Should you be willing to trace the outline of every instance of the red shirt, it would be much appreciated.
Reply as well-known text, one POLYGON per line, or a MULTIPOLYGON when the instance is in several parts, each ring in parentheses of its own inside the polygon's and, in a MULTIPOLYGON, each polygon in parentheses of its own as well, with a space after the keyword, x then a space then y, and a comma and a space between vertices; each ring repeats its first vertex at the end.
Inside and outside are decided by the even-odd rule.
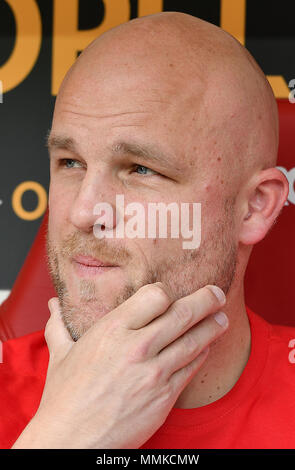
MULTIPOLYGON (((188 409, 172 408, 165 422, 158 430, 141 448, 173 449, 190 448, 200 449, 215 448, 295 448, 295 369, 294 356, 289 345, 290 340, 295 339, 295 328, 271 325, 248 309, 251 332, 251 353, 247 364, 241 376, 230 392, 215 402, 200 408, 188 409)), ((3 362, 0 366, 0 448, 10 448, 38 408, 44 385, 48 360, 48 352, 42 331, 16 339, 7 341, 3 346, 3 362)))

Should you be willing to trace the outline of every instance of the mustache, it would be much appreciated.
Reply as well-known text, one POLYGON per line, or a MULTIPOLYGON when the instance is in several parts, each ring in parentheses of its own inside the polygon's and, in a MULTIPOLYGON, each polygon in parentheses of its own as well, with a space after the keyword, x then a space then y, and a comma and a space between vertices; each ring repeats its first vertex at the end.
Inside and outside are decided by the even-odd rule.
POLYGON ((102 239, 95 239, 82 237, 80 233, 76 232, 75 233, 68 235, 61 243, 60 253, 62 257, 73 257, 77 255, 82 254, 86 256, 90 256, 115 265, 119 265, 124 264, 130 260, 131 256, 128 250, 120 244, 110 244, 110 242, 104 238, 102 239))

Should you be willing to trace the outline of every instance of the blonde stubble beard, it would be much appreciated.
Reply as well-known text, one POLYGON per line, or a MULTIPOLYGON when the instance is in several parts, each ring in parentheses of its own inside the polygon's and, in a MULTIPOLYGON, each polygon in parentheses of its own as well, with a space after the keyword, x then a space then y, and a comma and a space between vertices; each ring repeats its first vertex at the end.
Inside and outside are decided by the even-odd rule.
MULTIPOLYGON (((233 201, 229 204, 225 204, 223 216, 216 223, 214 233, 196 250, 183 250, 182 255, 176 257, 171 255, 143 273, 139 273, 135 281, 128 280, 121 292, 114 292, 111 304, 97 297, 97 289, 94 281, 83 279, 79 280, 79 304, 74 304, 67 286, 62 263, 59 262, 58 252, 50 241, 49 230, 46 234, 47 263, 50 276, 59 299, 63 321, 73 340, 77 341, 93 324, 106 314, 120 305, 137 291, 143 285, 160 281, 166 286, 172 301, 188 295, 202 287, 208 284, 219 285, 227 295, 235 277, 237 261, 237 248, 233 241, 233 201)), ((118 262, 123 265, 132 259, 131 255, 124 247, 110 247, 106 239, 99 240, 94 238, 87 244, 93 248, 86 251, 99 259, 99 252, 101 257, 109 260, 114 263, 118 262)), ((59 259, 69 258, 75 253, 79 253, 79 249, 85 247, 85 243, 76 232, 63 241, 59 259)))

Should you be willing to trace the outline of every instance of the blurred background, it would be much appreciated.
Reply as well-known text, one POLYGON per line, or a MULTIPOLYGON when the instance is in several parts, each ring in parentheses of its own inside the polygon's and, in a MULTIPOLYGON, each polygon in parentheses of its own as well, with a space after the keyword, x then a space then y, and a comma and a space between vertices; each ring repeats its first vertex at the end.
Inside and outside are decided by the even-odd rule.
MULTIPOLYGON (((194 15, 222 27, 233 35, 248 48, 268 77, 277 99, 287 101, 294 116, 295 109, 292 105, 295 95, 295 43, 294 3, 289 0, 271 1, 255 0, 58 0, 0 0, 0 109, 1 136, 0 207, 0 303, 8 296, 33 242, 46 210, 49 184, 49 161, 44 141, 50 128, 56 94, 64 75, 81 51, 97 36, 108 29, 132 18, 162 11, 179 11, 194 15)), ((288 166, 283 162, 278 163, 289 179, 290 187, 289 200, 282 212, 288 211, 288 227, 286 231, 293 240, 295 155, 292 145, 288 145, 288 166)), ((262 262, 266 271, 273 270, 275 275, 281 276, 288 261, 284 258, 278 270, 262 262)), ((294 267, 294 256, 289 261, 294 267)), ((252 295, 253 308, 257 308, 252 295)), ((278 304, 282 305, 282 300, 278 298, 278 304)))

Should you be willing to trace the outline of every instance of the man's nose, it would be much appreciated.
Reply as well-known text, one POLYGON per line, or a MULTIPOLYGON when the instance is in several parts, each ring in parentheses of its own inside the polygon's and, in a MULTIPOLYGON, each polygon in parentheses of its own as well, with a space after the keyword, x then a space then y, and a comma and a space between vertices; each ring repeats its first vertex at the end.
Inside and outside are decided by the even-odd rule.
POLYGON ((103 230, 113 230, 116 226, 116 209, 115 205, 116 197, 116 190, 111 184, 107 182, 105 177, 101 176, 100 177, 94 176, 86 176, 83 181, 80 187, 76 197, 73 201, 70 213, 70 221, 75 227, 81 231, 89 232, 93 230, 94 225, 97 225, 98 216, 96 208, 97 204, 102 205, 106 203, 113 209, 108 212, 108 216, 103 218, 103 230))

